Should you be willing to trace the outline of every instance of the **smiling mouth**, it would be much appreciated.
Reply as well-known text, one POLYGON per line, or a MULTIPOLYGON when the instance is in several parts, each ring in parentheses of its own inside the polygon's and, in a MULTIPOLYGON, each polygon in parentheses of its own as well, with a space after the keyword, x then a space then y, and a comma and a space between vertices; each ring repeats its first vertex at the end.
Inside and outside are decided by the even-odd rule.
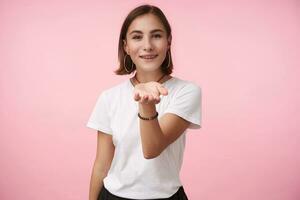
POLYGON ((139 57, 145 60, 150 61, 156 58, 158 55, 148 55, 144 56, 141 56, 139 57))

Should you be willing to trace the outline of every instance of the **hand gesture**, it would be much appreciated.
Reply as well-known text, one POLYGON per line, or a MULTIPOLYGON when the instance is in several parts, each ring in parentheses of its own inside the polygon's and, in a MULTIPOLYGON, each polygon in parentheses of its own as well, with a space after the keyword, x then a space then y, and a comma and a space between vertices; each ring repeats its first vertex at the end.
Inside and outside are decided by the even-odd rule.
POLYGON ((138 103, 147 104, 158 104, 160 101, 160 95, 164 95, 165 97, 168 93, 168 90, 161 84, 157 82, 153 81, 150 82, 137 84, 134 89, 134 100, 140 102, 138 103))

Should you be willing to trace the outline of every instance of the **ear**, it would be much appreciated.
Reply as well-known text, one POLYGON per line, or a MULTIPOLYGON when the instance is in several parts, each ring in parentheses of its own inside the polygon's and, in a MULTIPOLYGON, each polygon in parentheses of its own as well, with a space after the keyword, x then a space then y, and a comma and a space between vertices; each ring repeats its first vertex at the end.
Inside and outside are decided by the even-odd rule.
POLYGON ((128 55, 129 53, 129 51, 126 40, 123 40, 123 46, 124 50, 128 55))

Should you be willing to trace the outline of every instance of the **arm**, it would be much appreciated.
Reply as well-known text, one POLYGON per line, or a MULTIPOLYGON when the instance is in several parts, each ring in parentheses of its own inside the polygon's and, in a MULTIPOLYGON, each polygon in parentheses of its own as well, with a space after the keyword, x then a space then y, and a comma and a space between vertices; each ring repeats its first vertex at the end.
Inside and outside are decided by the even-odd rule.
POLYGON ((108 134, 106 134, 100 131, 98 131, 97 138, 97 147, 96 158, 94 164, 90 181, 89 198, 89 200, 97 200, 100 191, 101 191, 103 184, 103 179, 106 177, 111 165, 112 160, 114 155, 114 152, 115 148, 112 141, 112 136, 108 134))
MULTIPOLYGON (((144 157, 148 159, 154 158, 160 155, 163 150, 170 144, 174 142, 185 130, 189 126, 190 122, 174 114, 170 113, 166 113, 158 120, 157 118, 153 120, 145 120, 139 119, 140 123, 140 127, 142 146, 144 157)), ((156 111, 155 104, 145 104, 139 103, 139 113, 144 117, 149 117, 155 115, 156 111)))

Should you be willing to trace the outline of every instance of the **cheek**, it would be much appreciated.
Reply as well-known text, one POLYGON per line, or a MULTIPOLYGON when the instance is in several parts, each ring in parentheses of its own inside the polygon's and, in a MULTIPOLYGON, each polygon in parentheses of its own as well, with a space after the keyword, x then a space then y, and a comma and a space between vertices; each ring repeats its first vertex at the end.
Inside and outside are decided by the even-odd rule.
POLYGON ((168 43, 165 41, 157 41, 156 44, 157 49, 159 49, 161 51, 167 50, 168 46, 168 43))
POLYGON ((132 55, 133 54, 137 54, 139 52, 140 46, 141 45, 135 44, 134 45, 130 45, 129 48, 129 49, 132 55))

